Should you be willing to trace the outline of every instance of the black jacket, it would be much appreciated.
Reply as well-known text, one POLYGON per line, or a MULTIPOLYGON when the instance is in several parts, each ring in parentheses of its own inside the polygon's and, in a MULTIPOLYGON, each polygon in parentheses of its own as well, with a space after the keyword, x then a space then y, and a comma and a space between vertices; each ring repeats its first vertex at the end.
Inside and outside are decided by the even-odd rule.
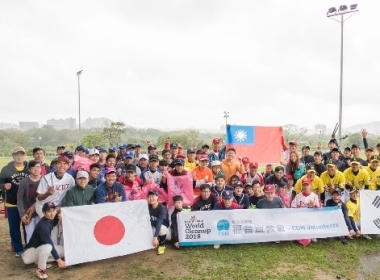
POLYGON ((12 161, 2 168, 0 175, 0 186, 2 190, 4 190, 4 185, 4 184, 9 183, 11 183, 11 188, 8 190, 4 192, 4 191, 2 193, 3 198, 7 201, 5 202, 13 205, 17 205, 17 197, 18 187, 20 183, 24 178, 28 177, 29 173, 28 165, 26 161, 24 163, 24 167, 23 171, 17 171, 14 164, 14 161, 12 161))
POLYGON ((175 209, 171 216, 171 229, 172 237, 171 235, 172 240, 174 243, 179 242, 178 235, 178 228, 177 217, 177 213, 181 212, 182 210, 183 209, 179 210, 175 209))

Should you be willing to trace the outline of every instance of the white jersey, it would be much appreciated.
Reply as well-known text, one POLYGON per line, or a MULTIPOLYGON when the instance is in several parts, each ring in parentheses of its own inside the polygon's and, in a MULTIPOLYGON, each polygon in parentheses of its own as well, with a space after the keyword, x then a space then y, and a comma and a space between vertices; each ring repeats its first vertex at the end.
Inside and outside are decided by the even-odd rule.
POLYGON ((57 178, 54 173, 49 173, 41 178, 37 191, 38 194, 43 194, 47 192, 50 187, 54 187, 55 191, 53 195, 48 196, 44 201, 40 201, 36 198, 36 204, 42 207, 44 203, 49 202, 53 202, 57 206, 62 206, 64 198, 68 189, 69 189, 75 185, 75 181, 73 177, 69 174, 65 173, 61 180, 57 178))
POLYGON ((303 195, 303 193, 300 193, 296 195, 291 204, 291 208, 315 208, 315 207, 319 208, 320 206, 319 197, 313 192, 311 192, 310 195, 306 196, 303 195), (314 206, 311 206, 309 202, 314 201, 314 206))

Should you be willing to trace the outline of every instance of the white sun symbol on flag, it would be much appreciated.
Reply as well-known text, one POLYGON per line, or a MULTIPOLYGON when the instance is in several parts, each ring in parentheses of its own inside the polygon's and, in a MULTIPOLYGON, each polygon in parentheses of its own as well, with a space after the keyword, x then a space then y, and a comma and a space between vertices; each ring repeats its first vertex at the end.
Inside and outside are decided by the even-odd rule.
POLYGON ((247 138, 247 132, 244 130, 239 129, 239 130, 236 131, 234 136, 235 138, 238 142, 242 142, 246 140, 247 138))

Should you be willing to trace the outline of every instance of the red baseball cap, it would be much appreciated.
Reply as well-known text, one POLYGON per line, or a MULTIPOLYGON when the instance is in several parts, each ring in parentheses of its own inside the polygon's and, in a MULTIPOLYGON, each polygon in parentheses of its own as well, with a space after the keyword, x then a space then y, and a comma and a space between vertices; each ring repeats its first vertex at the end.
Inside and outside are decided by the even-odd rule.
POLYGON ((293 179, 293 175, 291 174, 286 174, 286 177, 289 181, 289 179, 293 179))
POLYGON ((213 144, 217 144, 220 143, 220 138, 214 138, 212 141, 213 144))
POLYGON ((252 168, 258 168, 258 163, 254 161, 250 163, 249 167, 252 168))
POLYGON ((245 157, 242 158, 242 163, 245 164, 250 163, 250 162, 249 158, 245 157))
POLYGON ((308 184, 307 185, 311 184, 311 180, 308 178, 304 178, 302 181, 302 185, 308 184))
POLYGON ((180 158, 185 159, 186 158, 184 154, 180 153, 178 154, 177 154, 176 158, 180 158))
POLYGON ((298 145, 297 141, 293 140, 289 142, 289 146, 290 145, 298 146, 298 145))
POLYGON ((275 191, 275 186, 273 185, 265 185, 264 190, 264 192, 269 192, 274 193, 275 191))
POLYGON ((199 158, 200 161, 208 160, 206 161, 210 160, 209 159, 207 155, 203 154, 201 154, 199 158))
POLYGON ((69 164, 69 160, 68 157, 64 156, 61 156, 57 158, 57 162, 64 162, 68 164, 69 164))

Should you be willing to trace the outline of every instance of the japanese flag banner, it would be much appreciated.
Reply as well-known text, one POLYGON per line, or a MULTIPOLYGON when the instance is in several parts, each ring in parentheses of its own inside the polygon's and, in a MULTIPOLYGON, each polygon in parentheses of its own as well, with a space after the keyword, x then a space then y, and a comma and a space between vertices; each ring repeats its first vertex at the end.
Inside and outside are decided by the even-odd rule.
POLYGON ((147 203, 146 199, 133 201, 100 204, 83 206, 67 207, 62 208, 63 233, 64 241, 65 261, 67 265, 71 265, 115 257, 129 254, 153 248, 152 243, 152 231, 147 203))
POLYGON ((193 203, 194 197, 193 184, 193 180, 192 173, 188 171, 186 175, 178 176, 172 176, 171 174, 167 173, 168 196, 168 202, 167 204, 168 208, 172 206, 173 202, 172 197, 176 195, 181 195, 183 198, 183 205, 186 206, 191 206, 193 203))

